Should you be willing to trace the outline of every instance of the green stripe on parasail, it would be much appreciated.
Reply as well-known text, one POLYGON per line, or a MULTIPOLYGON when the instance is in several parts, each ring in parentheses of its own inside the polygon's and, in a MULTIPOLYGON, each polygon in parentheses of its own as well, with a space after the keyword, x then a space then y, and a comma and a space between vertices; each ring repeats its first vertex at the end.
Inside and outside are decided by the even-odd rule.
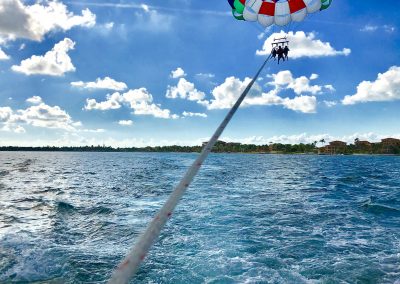
POLYGON ((238 20, 242 20, 244 21, 243 13, 244 11, 245 5, 240 2, 240 0, 235 0, 233 6, 234 4, 234 9, 232 9, 233 16, 238 20))
POLYGON ((321 0, 322 4, 321 9, 321 11, 326 9, 329 8, 330 4, 331 6, 332 0, 321 0))

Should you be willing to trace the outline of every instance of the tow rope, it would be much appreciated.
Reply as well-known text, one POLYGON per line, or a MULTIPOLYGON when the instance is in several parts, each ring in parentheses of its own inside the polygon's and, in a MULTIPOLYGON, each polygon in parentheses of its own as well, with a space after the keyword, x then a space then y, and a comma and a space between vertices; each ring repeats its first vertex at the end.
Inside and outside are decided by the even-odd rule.
POLYGON ((129 253, 119 265, 112 275, 108 283, 113 284, 124 284, 128 283, 138 270, 141 263, 145 258, 149 251, 152 245, 158 238, 162 229, 172 214, 176 206, 188 188, 215 144, 247 95, 267 63, 271 58, 271 54, 265 61, 251 81, 215 132, 213 136, 202 150, 197 159, 195 160, 182 179, 171 194, 166 202, 156 215, 142 234, 129 253))

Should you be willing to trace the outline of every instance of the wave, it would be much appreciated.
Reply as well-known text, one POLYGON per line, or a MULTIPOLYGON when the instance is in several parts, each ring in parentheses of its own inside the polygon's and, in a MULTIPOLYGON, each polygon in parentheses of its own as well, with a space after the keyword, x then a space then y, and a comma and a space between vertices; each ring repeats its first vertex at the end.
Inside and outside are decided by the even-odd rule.
POLYGON ((361 206, 364 210, 370 213, 377 214, 393 214, 400 215, 400 209, 376 203, 372 203, 372 200, 370 199, 361 206))
POLYGON ((113 210, 111 208, 100 206, 96 207, 94 207, 86 209, 83 214, 109 214, 113 213, 113 210))
POLYGON ((114 212, 111 208, 106 207, 102 206, 90 207, 87 208, 83 207, 76 207, 69 203, 64 201, 58 201, 56 204, 56 211, 57 211, 61 213, 75 213, 75 212, 82 215, 89 215, 106 214, 110 214, 114 212))
POLYGON ((4 177, 10 173, 8 170, 3 170, 1 171, 0 172, 0 178, 3 177, 4 177))
POLYGON ((66 202, 62 201, 58 201, 57 203, 56 201, 56 209, 57 211, 62 213, 63 212, 70 212, 78 210, 72 205, 66 202))
POLYGON ((20 163, 16 164, 15 168, 19 171, 21 172, 25 172, 28 171, 28 167, 34 163, 34 160, 32 159, 26 159, 26 160, 20 163))

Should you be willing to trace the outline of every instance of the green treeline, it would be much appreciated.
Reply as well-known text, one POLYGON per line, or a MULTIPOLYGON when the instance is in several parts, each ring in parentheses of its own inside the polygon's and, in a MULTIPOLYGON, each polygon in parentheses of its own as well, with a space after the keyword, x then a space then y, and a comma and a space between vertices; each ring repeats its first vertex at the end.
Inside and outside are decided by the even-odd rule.
MULTIPOLYGON (((142 147, 142 148, 137 147, 123 148, 115 148, 107 146, 95 146, 70 147, 57 147, 53 146, 35 147, 29 147, 7 146, 0 147, 0 151, 51 151, 74 152, 181 152, 185 153, 198 152, 202 151, 202 146, 179 146, 175 145, 169 146, 142 147)), ((294 145, 286 144, 260 145, 220 142, 219 140, 214 147, 212 152, 221 153, 268 153, 272 152, 291 153, 317 153, 317 149, 314 144, 302 144, 294 145)))
MULTIPOLYGON (((325 148, 317 148, 317 142, 306 144, 281 144, 279 143, 267 145, 241 144, 239 143, 226 143, 218 140, 212 151, 216 153, 269 153, 292 154, 366 154, 400 154, 400 146, 395 146, 385 147, 378 143, 371 144, 371 147, 360 147, 355 144, 351 144, 341 148, 335 149, 334 153, 327 153, 321 150, 325 148)), ((56 147, 52 146, 38 147, 29 147, 7 146, 0 147, 0 151, 46 151, 79 152, 179 152, 186 153, 199 152, 202 150, 202 146, 176 146, 178 145, 169 146, 143 147, 115 148, 107 146, 95 146, 70 147, 56 147)))

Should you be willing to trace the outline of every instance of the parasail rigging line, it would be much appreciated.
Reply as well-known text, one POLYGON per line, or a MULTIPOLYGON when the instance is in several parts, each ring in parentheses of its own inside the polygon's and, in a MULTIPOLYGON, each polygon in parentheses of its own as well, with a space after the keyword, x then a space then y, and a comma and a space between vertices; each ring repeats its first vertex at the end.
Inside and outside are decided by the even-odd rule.
POLYGON ((113 284, 124 284, 129 283, 130 279, 135 275, 138 270, 141 263, 145 258, 149 251, 152 245, 158 238, 162 229, 172 214, 179 201, 182 197, 188 188, 215 144, 249 92, 262 71, 271 58, 271 54, 264 62, 252 80, 240 96, 225 118, 215 132, 200 154, 187 171, 182 179, 171 194, 163 206, 155 216, 146 229, 139 238, 129 253, 113 273, 108 283, 113 284))

